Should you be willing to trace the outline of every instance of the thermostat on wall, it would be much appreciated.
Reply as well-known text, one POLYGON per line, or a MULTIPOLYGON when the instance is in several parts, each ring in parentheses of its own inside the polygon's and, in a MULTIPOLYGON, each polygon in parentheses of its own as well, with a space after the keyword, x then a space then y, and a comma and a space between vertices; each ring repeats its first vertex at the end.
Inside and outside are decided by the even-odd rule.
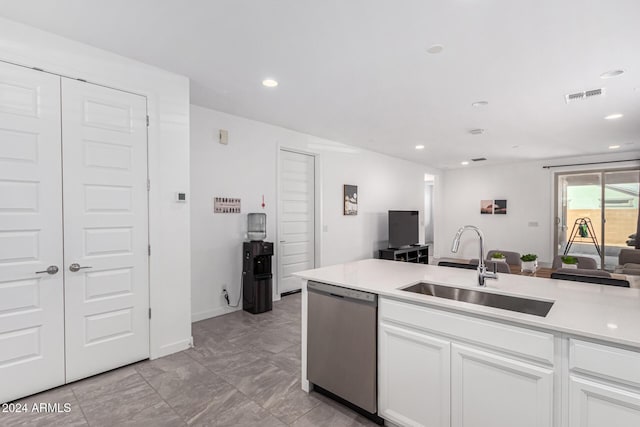
POLYGON ((178 192, 176 194, 176 202, 186 202, 186 193, 178 192))

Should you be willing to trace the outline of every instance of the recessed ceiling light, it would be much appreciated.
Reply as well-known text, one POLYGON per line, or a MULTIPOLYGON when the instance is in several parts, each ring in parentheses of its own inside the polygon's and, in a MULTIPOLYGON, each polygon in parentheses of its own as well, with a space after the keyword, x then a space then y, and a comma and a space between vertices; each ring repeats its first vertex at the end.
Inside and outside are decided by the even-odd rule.
POLYGON ((484 133, 485 133, 485 129, 477 128, 478 129, 473 129, 469 131, 470 134, 475 135, 480 135, 484 133))
POLYGON ((415 148, 417 150, 421 150, 425 148, 425 146, 423 145, 416 145, 415 148))
POLYGON ((619 113, 615 113, 604 117, 604 119, 608 120, 612 120, 617 119, 623 117, 623 114, 619 113))
POLYGON ((472 103, 472 106, 475 107, 483 107, 488 105, 489 104, 488 101, 479 101, 472 103))
POLYGON ((610 329, 617 329, 618 327, 618 325, 614 323, 610 323, 612 322, 608 323, 607 322, 607 327, 610 329))
POLYGON ((469 164, 469 162, 467 161, 463 161, 462 160, 461 165, 465 166, 469 164))
POLYGON ((612 70, 601 74, 600 77, 602 79, 607 79, 616 77, 622 75, 624 72, 624 70, 617 69, 619 70, 612 70))
POLYGON ((273 88, 278 86, 278 82, 276 80, 272 79, 266 79, 262 81, 262 85, 266 87, 273 88))
POLYGON ((607 148, 614 150, 612 149, 616 149, 620 148, 620 145, 611 145, 607 148))
POLYGON ((436 45, 433 45, 427 49, 427 52, 431 54, 437 54, 441 53, 444 49, 444 46, 443 46, 439 44, 434 44, 436 45))

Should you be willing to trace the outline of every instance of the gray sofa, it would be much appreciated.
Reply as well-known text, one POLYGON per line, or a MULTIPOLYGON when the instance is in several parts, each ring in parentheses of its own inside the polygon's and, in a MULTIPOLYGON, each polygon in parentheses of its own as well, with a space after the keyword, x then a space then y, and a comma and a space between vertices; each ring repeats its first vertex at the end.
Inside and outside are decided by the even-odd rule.
POLYGON ((640 249, 621 249, 619 254, 618 265, 615 270, 616 273, 624 274, 629 275, 640 275, 640 249))
MULTIPOLYGON (((577 269, 589 269, 594 270, 598 268, 597 261, 594 259, 589 257, 569 255, 577 259, 577 269)), ((554 258, 552 265, 552 269, 556 270, 561 268, 562 264, 562 256, 557 254, 554 258)))
POLYGON ((579 282, 622 287, 630 287, 630 282, 627 280, 612 277, 610 273, 602 270, 586 269, 562 269, 562 268, 555 271, 551 274, 551 278, 555 279, 579 282))

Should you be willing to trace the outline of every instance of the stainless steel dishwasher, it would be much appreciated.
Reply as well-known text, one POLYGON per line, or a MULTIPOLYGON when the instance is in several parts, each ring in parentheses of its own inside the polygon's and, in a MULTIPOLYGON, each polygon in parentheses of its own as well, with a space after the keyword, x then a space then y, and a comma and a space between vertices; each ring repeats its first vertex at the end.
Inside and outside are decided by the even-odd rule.
POLYGON ((373 415, 377 412, 377 295, 366 292, 310 281, 307 283, 308 295, 307 376, 311 383, 322 388, 373 415))

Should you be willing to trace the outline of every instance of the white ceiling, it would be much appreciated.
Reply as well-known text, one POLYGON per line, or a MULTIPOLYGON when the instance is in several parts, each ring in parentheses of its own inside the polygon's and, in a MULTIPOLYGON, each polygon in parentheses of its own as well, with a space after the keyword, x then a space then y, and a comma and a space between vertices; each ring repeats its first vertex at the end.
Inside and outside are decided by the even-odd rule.
POLYGON ((55 0, 0 0, 0 15, 136 59, 190 77, 192 103, 439 167, 459 167, 462 160, 484 156, 495 162, 607 153, 614 143, 634 156, 640 148, 640 1, 634 0, 439 0, 55 0), (606 96, 565 105, 564 94, 606 86, 606 96), (625 69, 623 76, 602 81, 598 75, 611 69, 625 69), (260 84, 265 77, 278 79, 280 86, 269 90, 260 84), (444 51, 436 55, 425 53, 432 44, 443 44, 444 51), (470 104, 481 99, 490 102, 486 108, 474 108, 470 104), (620 112, 626 116, 618 120, 603 120, 606 115, 620 112), (467 132, 474 128, 486 128, 484 135, 474 136, 467 132), (422 152, 413 149, 418 143, 427 146, 422 152))

